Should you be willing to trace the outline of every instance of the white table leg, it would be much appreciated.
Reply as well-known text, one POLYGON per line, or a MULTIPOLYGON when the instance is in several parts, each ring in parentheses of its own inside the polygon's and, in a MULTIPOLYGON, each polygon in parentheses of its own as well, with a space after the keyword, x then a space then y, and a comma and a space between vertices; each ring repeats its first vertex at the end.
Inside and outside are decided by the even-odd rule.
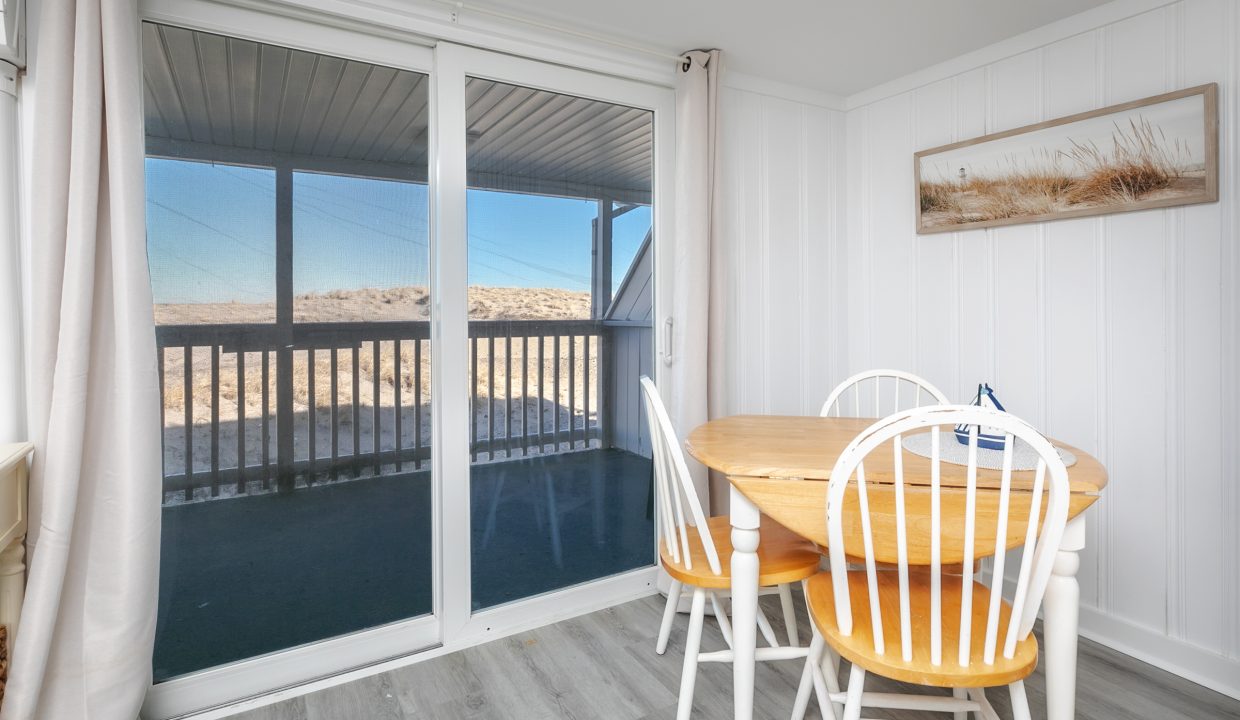
POLYGON ((1055 558, 1044 600, 1043 628, 1046 654, 1047 720, 1072 720, 1075 716, 1075 701, 1079 603, 1080 590, 1076 575, 1079 565, 1078 551, 1085 546, 1085 520, 1083 513, 1068 522, 1059 550, 1055 558))
POLYGON ((730 516, 733 551, 731 559, 734 660, 734 704, 736 720, 751 720, 753 712, 758 589, 758 559, 756 553, 759 543, 760 512, 757 507, 733 486, 730 493, 730 516))

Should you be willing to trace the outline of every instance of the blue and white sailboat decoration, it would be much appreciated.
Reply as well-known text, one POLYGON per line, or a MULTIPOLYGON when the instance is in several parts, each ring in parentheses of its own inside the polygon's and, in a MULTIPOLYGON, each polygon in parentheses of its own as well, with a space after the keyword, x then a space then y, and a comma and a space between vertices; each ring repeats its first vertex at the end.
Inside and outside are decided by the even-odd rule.
MULTIPOLYGON (((1003 450, 1005 446, 1005 435, 1000 429, 987 426, 978 426, 978 447, 995 450, 1003 450)), ((970 404, 985 407, 991 407, 1002 412, 1007 412, 995 395, 993 390, 987 383, 979 384, 977 394, 970 404)), ((965 445, 969 443, 970 426, 963 424, 955 426, 955 434, 958 442, 965 445)))

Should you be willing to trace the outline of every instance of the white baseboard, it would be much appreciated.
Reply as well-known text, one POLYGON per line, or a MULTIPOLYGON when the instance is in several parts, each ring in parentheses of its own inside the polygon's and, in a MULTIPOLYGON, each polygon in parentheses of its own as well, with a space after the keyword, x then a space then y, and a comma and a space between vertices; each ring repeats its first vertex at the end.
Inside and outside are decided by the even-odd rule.
POLYGON ((1105 614, 1098 609, 1083 605, 1080 609, 1079 634, 1084 637, 1230 697, 1240 700, 1240 659, 1230 658, 1128 621, 1105 614))

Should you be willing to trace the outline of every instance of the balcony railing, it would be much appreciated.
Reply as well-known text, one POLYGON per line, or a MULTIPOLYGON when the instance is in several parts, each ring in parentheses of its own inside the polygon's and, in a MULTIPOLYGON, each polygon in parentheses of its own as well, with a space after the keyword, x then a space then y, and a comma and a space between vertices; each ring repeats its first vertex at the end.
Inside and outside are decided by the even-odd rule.
MULTIPOLYGON (((430 456, 430 343, 428 322, 334 322, 330 323, 167 325, 157 327, 163 421, 165 497, 190 499, 296 487, 350 477, 427 469, 430 456)), ((595 320, 543 321, 470 321, 469 342, 471 421, 469 429, 471 460, 481 462, 534 454, 550 454, 597 446, 602 435, 600 383, 606 328, 595 320)))

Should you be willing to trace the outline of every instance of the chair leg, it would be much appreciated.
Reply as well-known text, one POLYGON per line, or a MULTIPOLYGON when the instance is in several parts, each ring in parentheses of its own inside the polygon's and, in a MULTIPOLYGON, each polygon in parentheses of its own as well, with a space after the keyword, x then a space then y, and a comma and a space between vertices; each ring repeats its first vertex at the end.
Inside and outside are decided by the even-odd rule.
MULTIPOLYGON (((815 632, 813 635, 795 700, 791 720, 803 720, 809 701, 811 685, 814 679, 814 669, 821 660, 822 649, 825 643, 821 635, 815 632)), ((823 705, 821 696, 818 704, 823 705)))
POLYGON ((764 638, 770 647, 778 647, 779 644, 773 628, 760 605, 757 607, 757 616, 756 618, 758 626, 764 638))
POLYGON ((728 647, 733 649, 733 642, 730 622, 723 608, 717 593, 711 592, 710 598, 714 614, 720 626, 721 633, 728 647))
POLYGON ((859 720, 862 708, 862 697, 866 672, 858 665, 854 663, 851 668, 847 691, 846 703, 844 709, 843 720, 859 720))
POLYGON ((660 655, 665 653, 671 630, 678 606, 682 585, 680 581, 673 579, 670 585, 656 646, 656 653, 660 655))
POLYGON ((677 716, 677 720, 688 720, 691 712, 703 623, 706 593, 702 588, 695 588, 692 600, 689 628, 687 636, 677 716))
POLYGON ((986 688, 979 687, 977 688, 968 688, 967 693, 969 698, 978 704, 978 709, 975 711, 977 716, 981 720, 1002 720, 989 701, 986 694, 986 688))
MULTIPOLYGON (((966 689, 962 688, 953 688, 953 697, 957 699, 968 699, 968 693, 966 689)), ((958 711, 953 713, 953 720, 968 720, 968 711, 958 711)))
MULTIPOLYGON (((823 677, 826 687, 826 693, 837 694, 841 691, 839 680, 839 671, 840 657, 830 646, 826 646, 820 665, 820 673, 823 677)), ((843 703, 831 703, 832 717, 837 718, 843 717, 844 709, 843 703)), ((826 716, 825 709, 822 715, 826 716)))
POLYGON ((790 647, 799 647, 799 640, 797 624, 791 589, 791 584, 781 584, 778 589, 780 597, 788 641, 790 647))
POLYGON ((1031 715, 1023 681, 1017 681, 1009 684, 1009 689, 1014 720, 1031 720, 1031 715))
MULTIPOLYGON (((824 644, 824 650, 819 665, 814 672, 815 690, 822 695, 831 694, 838 694, 841 690, 839 683, 840 657, 830 646, 824 644), (820 691, 817 685, 821 682, 825 682, 825 691, 820 691)), ((802 588, 813 637, 817 638, 819 634, 817 627, 814 622, 808 589, 808 579, 800 581, 802 588)), ((842 703, 829 703, 831 717, 837 719, 843 716, 844 708, 842 703)), ((828 714, 828 710, 823 707, 822 712, 824 719, 828 714)), ((823 705, 821 697, 819 705, 823 705)))

